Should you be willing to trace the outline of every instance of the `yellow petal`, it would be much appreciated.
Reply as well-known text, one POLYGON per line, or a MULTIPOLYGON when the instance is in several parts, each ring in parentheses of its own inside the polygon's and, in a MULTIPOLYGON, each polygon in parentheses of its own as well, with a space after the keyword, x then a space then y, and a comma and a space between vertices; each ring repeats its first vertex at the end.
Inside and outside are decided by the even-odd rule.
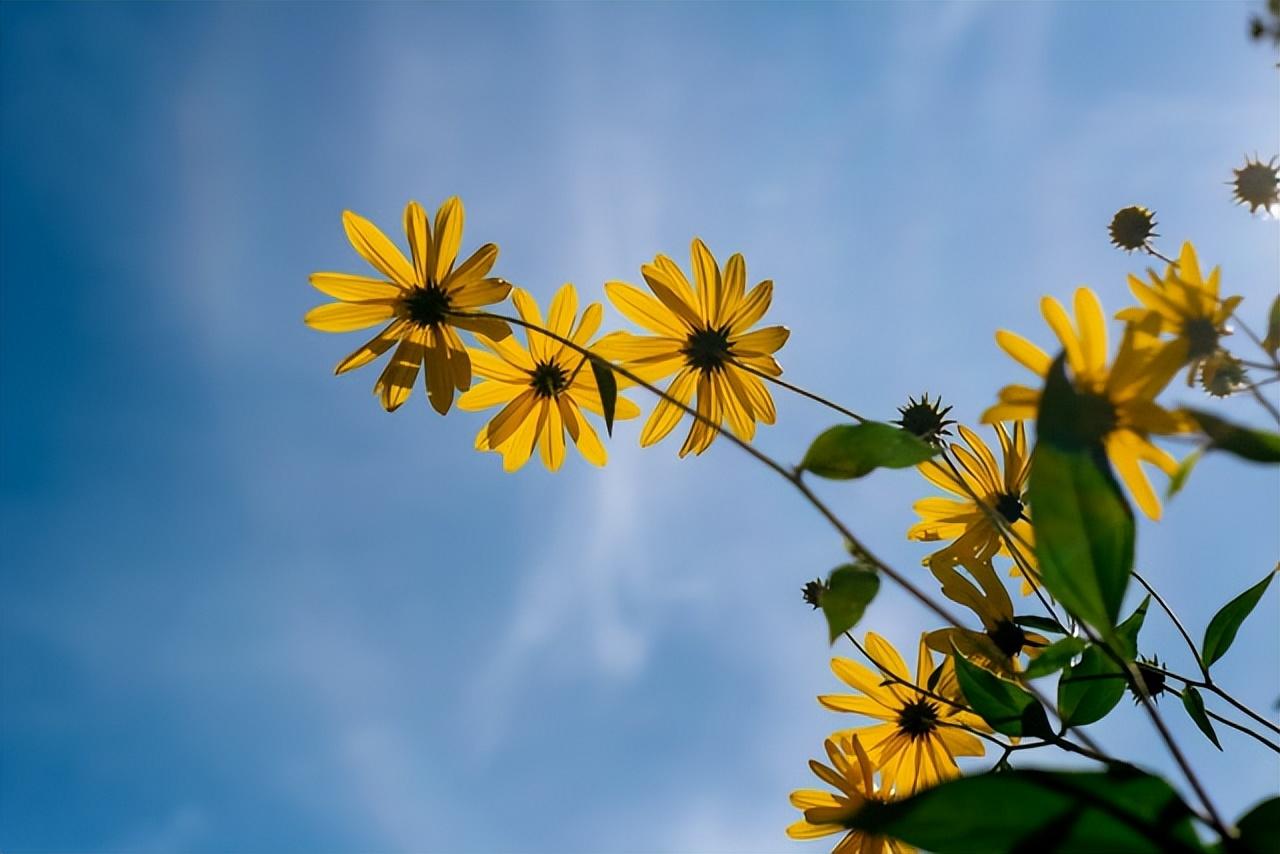
POLYGON ((566 395, 561 395, 558 402, 565 425, 583 458, 593 465, 603 467, 607 461, 607 453, 596 432, 589 422, 583 417, 574 400, 566 395))
POLYGON ((612 281, 605 284, 606 294, 617 310, 630 320, 660 335, 683 340, 692 330, 687 324, 656 299, 623 282, 612 281))
POLYGON ((682 284, 684 275, 680 274, 679 282, 671 278, 670 267, 656 263, 649 265, 643 265, 641 271, 643 277, 650 288, 664 306, 691 327, 701 326, 701 320, 698 309, 690 302, 687 293, 687 283, 682 284))
POLYGON ((619 331, 605 335, 591 347, 592 351, 606 359, 630 363, 643 360, 666 359, 679 356, 684 341, 675 338, 637 335, 627 332, 619 331))
POLYGON ((996 334, 996 343, 1018 362, 1039 376, 1046 376, 1051 363, 1050 357, 1041 349, 1023 337, 1006 330, 999 330, 996 334))
POLYGON ((549 401, 544 405, 545 409, 539 441, 542 461, 549 471, 557 471, 563 463, 565 452, 564 428, 560 408, 549 401))
POLYGON ((409 398, 416 380, 423 357, 424 330, 415 328, 401 340, 395 352, 380 376, 374 390, 387 412, 395 411, 409 398))
POLYGON ((764 316, 771 304, 773 287, 773 281, 765 280, 755 286, 735 309, 733 315, 725 321, 730 326, 730 335, 735 336, 750 328, 764 316))
POLYGON ((402 295, 403 289, 398 285, 382 280, 366 277, 334 272, 318 272, 312 274, 309 280, 312 286, 323 293, 338 299, 348 301, 395 300, 402 295))
POLYGON ((497 278, 472 279, 468 284, 459 287, 450 294, 450 307, 454 309, 474 309, 503 301, 511 293, 512 287, 508 282, 497 278))
POLYGON ((533 389, 526 389, 493 417, 477 436, 475 446, 477 450, 494 450, 504 445, 531 415, 538 398, 533 389))
POLYGON ((1076 333, 1064 308, 1056 299, 1046 296, 1041 301, 1042 314, 1062 345, 1067 357, 1067 361, 1073 372, 1079 375, 1087 375, 1087 364, 1084 359, 1079 340, 1076 333))
POLYGON ((1102 307, 1095 293, 1087 288, 1080 288, 1075 292, 1074 305, 1077 320, 1080 330, 1081 353, 1088 372, 1096 374, 1104 374, 1106 368, 1107 346, 1107 335, 1102 307))
POLYGON ((770 355, 782 347, 788 339, 790 334, 789 329, 783 326, 771 326, 731 339, 732 348, 735 353, 746 355, 770 355))
POLYGON ((411 201, 406 207, 404 216, 406 233, 409 241, 415 276, 414 282, 426 284, 431 267, 432 241, 425 211, 417 201, 411 201))
POLYGON ((524 420, 513 436, 502 448, 504 470, 510 472, 518 470, 529 460, 547 415, 549 401, 539 398, 535 403, 530 414, 524 420))
POLYGON ((689 433, 679 452, 681 458, 689 454, 699 455, 709 448, 715 438, 724 419, 722 402, 716 393, 710 376, 704 373, 697 378, 696 410, 699 417, 694 420, 689 433))
MULTIPOLYGON (((640 438, 640 446, 647 447, 654 444, 667 436, 685 414, 683 409, 666 399, 660 399, 644 425, 640 438)), ((683 369, 666 389, 667 396, 687 406, 695 390, 698 373, 692 369, 683 369)))
POLYGON ((696 290, 699 300, 699 308, 701 317, 715 327, 720 327, 719 309, 721 300, 722 281, 718 266, 711 252, 699 237, 692 240, 691 251, 696 290))
MULTIPOLYGON (((539 328, 546 328, 539 309, 532 296, 525 289, 517 288, 512 291, 512 300, 521 318, 527 323, 539 328)), ((526 327, 526 336, 528 343, 528 352, 535 363, 544 362, 547 358, 548 348, 555 344, 546 335, 533 329, 526 327)))
POLYGON ((725 320, 732 316, 745 297, 746 277, 745 261, 741 253, 734 253, 728 260, 723 271, 723 284, 722 299, 720 309, 720 317, 725 320))
POLYGON ((332 332, 346 332, 367 328, 394 317, 395 309, 389 304, 345 303, 340 302, 318 306, 309 311, 304 318, 304 324, 321 331, 332 332))
POLYGON ((335 369, 335 374, 339 375, 369 363, 380 356, 392 347, 410 328, 410 322, 406 319, 397 319, 386 327, 367 343, 349 355, 338 364, 335 369))
POLYGON ((428 329, 424 362, 426 389, 431 406, 440 414, 446 414, 451 406, 455 387, 452 367, 450 363, 451 353, 446 340, 433 329, 428 329))
POLYGON ((478 317, 465 317, 457 315, 452 315, 449 320, 450 325, 465 330, 492 341, 499 341, 511 337, 511 329, 509 324, 505 321, 492 318, 478 317))
POLYGON ((458 398, 458 407, 465 411, 477 411, 500 405, 505 405, 528 389, 527 387, 505 382, 493 381, 485 381, 477 384, 458 398))
MULTIPOLYGON (((498 245, 491 243, 487 243, 474 252, 466 261, 451 273, 442 285, 445 291, 452 296, 475 285, 486 277, 491 270, 499 254, 498 245)), ((488 300, 488 302, 495 302, 499 300, 488 300)))
POLYGON ((414 270, 401 252, 372 222, 348 210, 343 213, 344 228, 351 244, 366 261, 393 281, 407 288, 416 285, 414 270))
POLYGON ((766 424, 773 425, 776 420, 776 410, 773 399, 764 384, 757 376, 730 365, 727 370, 740 385, 742 390, 750 404, 754 417, 766 424))
MULTIPOLYGON (((572 331, 573 323, 577 313, 578 303, 577 293, 572 284, 566 283, 559 290, 553 298, 548 312, 547 327, 549 331, 563 338, 568 338, 572 331)), ((548 348, 550 354, 559 353, 562 349, 562 344, 553 341, 548 348)))
POLYGON ((455 261, 461 241, 464 222, 464 211, 461 201, 455 196, 445 201, 437 211, 433 232, 434 250, 432 280, 439 284, 445 281, 455 261))
POLYGON ((584 310, 577 327, 569 338, 578 346, 585 347, 590 338, 595 335, 601 324, 603 316, 603 306, 599 303, 591 303, 584 310))
POLYGON ((1127 486, 1137 506, 1152 520, 1157 521, 1161 518, 1161 504, 1139 463, 1139 459, 1132 446, 1123 438, 1128 431, 1116 431, 1104 438, 1108 457, 1115 468, 1118 476, 1127 486))

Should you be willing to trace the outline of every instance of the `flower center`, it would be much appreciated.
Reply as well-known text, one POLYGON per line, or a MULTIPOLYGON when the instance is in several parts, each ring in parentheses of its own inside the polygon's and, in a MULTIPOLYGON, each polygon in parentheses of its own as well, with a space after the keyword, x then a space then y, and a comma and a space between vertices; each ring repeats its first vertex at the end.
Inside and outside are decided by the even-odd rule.
POLYGON ((1203 317, 1189 319, 1184 326, 1184 330, 1189 342, 1189 357, 1194 360, 1203 358, 1213 354, 1217 350, 1219 334, 1211 319, 1203 317))
POLYGON ((948 436, 951 432, 945 428, 956 421, 946 418, 952 407, 943 407, 941 397, 931 402, 927 393, 918 401, 909 397, 907 406, 899 407, 900 419, 894 422, 904 430, 934 445, 941 446, 943 436, 948 436))
POLYGON ((540 362, 535 367, 531 378, 530 385, 539 397, 548 398, 556 397, 567 387, 568 379, 566 371, 558 364, 554 362, 540 362))
POLYGON ((402 304, 411 322, 424 327, 434 327, 443 323, 450 307, 449 297, 436 284, 430 284, 425 287, 413 287, 402 300, 402 304))
POLYGON ((1010 525, 1022 518, 1023 515, 1024 505, 1020 498, 1011 494, 1000 494, 995 503, 995 508, 1005 519, 1010 525))
POLYGON ((1010 657, 1014 656, 1021 652, 1026 642, 1025 634, 1021 628, 1012 622, 1006 620, 998 623, 987 635, 1002 653, 1010 657))
POLYGON ((898 719, 898 729, 915 739, 925 737, 937 728, 938 716, 938 707, 934 702, 921 698, 909 703, 901 709, 898 719))
POLYGON ((721 369, 731 354, 729 339, 729 328, 725 326, 718 329, 707 328, 696 330, 688 336, 681 352, 685 357, 688 365, 704 372, 711 372, 721 369))
POLYGON ((1080 439, 1088 443, 1099 441, 1114 430, 1118 424, 1118 416, 1115 406, 1105 395, 1088 392, 1079 394, 1076 426, 1080 439))

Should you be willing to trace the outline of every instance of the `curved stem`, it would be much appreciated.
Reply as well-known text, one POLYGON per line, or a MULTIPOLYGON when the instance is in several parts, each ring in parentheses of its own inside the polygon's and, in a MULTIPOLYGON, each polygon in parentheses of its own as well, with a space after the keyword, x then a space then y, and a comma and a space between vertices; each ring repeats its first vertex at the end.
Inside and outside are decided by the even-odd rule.
MULTIPOLYGON (((1207 708, 1204 710, 1207 716, 1238 731, 1250 736, 1272 751, 1280 754, 1280 745, 1273 743, 1254 731, 1207 708)), ((1168 688, 1169 693, 1180 698, 1183 696, 1182 692, 1172 688, 1168 688)))
POLYGON ((1246 334, 1270 359, 1274 369, 1280 370, 1280 356, 1272 355, 1264 345, 1262 341, 1239 315, 1237 312, 1233 312, 1232 317, 1235 321, 1246 334))
POLYGON ((1208 682, 1209 672, 1194 642, 1180 620, 1172 609, 1152 586, 1135 570, 1131 570, 1131 574, 1158 604, 1170 619, 1188 646, 1197 665, 1208 682))
POLYGON ((814 401, 859 422, 868 420, 852 411, 821 396, 774 376, 770 375, 735 359, 734 364, 743 370, 771 383, 814 401))
POLYGON ((1157 665, 1143 663, 1143 667, 1148 667, 1167 677, 1176 679, 1184 684, 1207 690, 1231 705, 1243 714, 1274 732, 1280 735, 1280 727, 1242 703, 1215 683, 1207 679, 1202 681, 1190 678, 1157 665))

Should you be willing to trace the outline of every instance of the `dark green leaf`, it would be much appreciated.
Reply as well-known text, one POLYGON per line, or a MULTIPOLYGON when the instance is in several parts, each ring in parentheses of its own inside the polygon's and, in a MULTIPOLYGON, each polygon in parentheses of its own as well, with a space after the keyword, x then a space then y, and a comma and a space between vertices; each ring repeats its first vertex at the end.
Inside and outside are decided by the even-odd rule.
POLYGON ((1053 643, 1041 651, 1030 663, 1025 672, 1026 678, 1035 678, 1051 674, 1063 668, 1076 656, 1082 653, 1088 645, 1084 639, 1075 637, 1065 637, 1053 643))
POLYGON ((1014 621, 1017 625, 1055 634, 1067 634, 1066 629, 1062 626, 1054 619, 1032 615, 1014 617, 1014 621))
POLYGON ((1220 449, 1247 460, 1266 463, 1280 463, 1280 434, 1248 428, 1233 424, 1202 410, 1187 408, 1179 411, 1194 419, 1211 441, 1209 447, 1213 449, 1220 449))
POLYGON ((615 415, 617 396, 618 391, 616 378, 608 362, 596 357, 590 357, 590 365, 600 393, 607 434, 611 436, 615 415))
POLYGON ((1052 737, 1052 728, 1043 707, 1037 699, 1021 687, 1005 680, 967 660, 957 652, 953 657, 958 681, 968 705, 996 731, 1006 735, 1021 736, 1052 737))
POLYGON ((1228 650, 1232 644, 1241 625, 1256 606, 1268 587, 1277 570, 1272 570, 1265 578, 1223 606, 1212 619, 1207 627, 1202 645, 1202 656, 1206 667, 1220 659, 1228 650))
MULTIPOLYGON (((1099 646, 1089 645, 1084 651, 1080 661, 1064 670, 1058 685, 1058 706, 1063 722, 1071 726, 1086 725, 1102 719, 1119 703, 1128 685, 1128 675, 1125 669, 1099 646)), ((1116 628, 1115 639, 1119 654, 1130 661, 1136 657, 1138 634, 1144 622, 1149 602, 1148 596, 1134 612, 1116 628)))
POLYGON ((1268 317, 1267 332, 1262 343, 1263 349, 1274 358, 1280 350, 1280 295, 1272 301, 1268 317))
POLYGON ((879 589, 880 579, 877 574, 853 565, 844 565, 832 571, 826 587, 821 596, 820 603, 829 627, 829 639, 832 644, 843 633, 856 625, 879 589))
POLYGON ((887 423, 867 421, 854 425, 841 425, 828 429, 816 438, 806 453, 800 468, 824 478, 839 480, 859 478, 878 468, 909 468, 929 459, 939 451, 913 434, 887 423))
POLYGON ((1258 804, 1236 822, 1239 833, 1239 837, 1232 849, 1247 854, 1276 854, 1280 847, 1280 797, 1271 797, 1258 804))
POLYGON ((1133 515, 1116 482, 1099 438, 1081 435, 1081 425, 1091 421, 1090 400, 1076 393, 1065 373, 1064 359, 1060 354, 1051 367, 1040 402, 1037 446, 1034 452, 1028 492, 1036 529, 1036 550, 1045 587, 1075 616, 1109 636, 1119 613, 1133 563, 1135 533, 1133 515))
POLYGON ((1170 477, 1166 493, 1166 501, 1176 495, 1184 486, 1192 470, 1204 454, 1200 448, 1188 454, 1179 464, 1174 474, 1170 477))
POLYGON ((992 854, 1010 852, 1173 852, 1179 854, 1204 851, 1192 825, 1192 811, 1166 782, 1127 766, 1116 766, 1105 772, 1081 773, 1018 769, 963 777, 939 785, 902 800, 886 803, 870 801, 850 819, 852 825, 869 833, 891 837, 940 854, 992 854))
POLYGON ((1183 706, 1193 721, 1206 737, 1220 750, 1222 749, 1211 722, 1206 713, 1202 697, 1194 686, 1188 685, 1183 689, 1182 698, 1183 706))

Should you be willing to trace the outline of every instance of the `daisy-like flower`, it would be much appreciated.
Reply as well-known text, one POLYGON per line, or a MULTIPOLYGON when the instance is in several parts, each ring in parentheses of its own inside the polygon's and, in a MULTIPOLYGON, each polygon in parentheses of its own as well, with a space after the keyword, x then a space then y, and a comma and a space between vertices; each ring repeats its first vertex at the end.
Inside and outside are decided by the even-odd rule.
POLYGON ((883 774, 879 788, 874 784, 874 767, 858 738, 854 736, 842 740, 840 745, 830 738, 825 741, 824 746, 831 765, 826 765, 816 760, 810 760, 809 766, 816 776, 837 790, 835 794, 819 789, 802 789, 791 792, 790 803, 803 812, 804 818, 787 827, 787 833, 792 839, 809 840, 840 833, 846 833, 832 850, 833 854, 914 854, 915 848, 899 841, 869 834, 849 827, 849 821, 868 801, 887 802, 894 799, 892 787, 886 784, 883 774))
POLYGON ((1194 247, 1187 241, 1182 247, 1177 265, 1169 265, 1163 277, 1148 269, 1150 283, 1130 274, 1128 281, 1131 291, 1142 305, 1128 308, 1117 313, 1116 318, 1128 322, 1140 322, 1149 311, 1161 317, 1160 332, 1175 336, 1172 346, 1180 348, 1184 361, 1189 363, 1186 383, 1192 386, 1199 368, 1218 351, 1220 337, 1228 333, 1226 322, 1243 298, 1235 295, 1222 300, 1219 296, 1220 268, 1214 267, 1207 279, 1203 278, 1194 247))
MULTIPOLYGON (((504 470, 515 471, 527 463, 535 446, 540 448, 542 461, 549 470, 556 471, 564 460, 566 432, 587 462, 603 467, 608 457, 597 433, 583 415, 583 408, 603 416, 603 401, 593 372, 584 355, 543 333, 527 329, 528 348, 522 347, 514 336, 498 341, 480 336, 484 350, 472 348, 469 352, 474 373, 486 379, 459 398, 459 408, 474 411, 502 405, 503 409, 478 433, 475 446, 478 450, 502 453, 504 470)), ((524 290, 515 288, 512 299, 522 319, 584 347, 599 328, 603 312, 599 302, 588 305, 574 329, 579 299, 573 284, 565 284, 553 298, 545 324, 533 298, 524 290)), ((639 409, 632 401, 617 397, 614 419, 627 419, 639 416, 639 409)), ((619 377, 619 388, 627 383, 619 377)))
MULTIPOLYGON (((746 293, 746 265, 740 253, 730 257, 722 271, 703 241, 695 238, 691 248, 696 290, 674 262, 661 254, 641 272, 654 297, 625 282, 613 281, 604 285, 609 299, 624 316, 655 334, 642 336, 620 331, 603 337, 596 351, 646 380, 655 382, 675 373, 666 394, 686 405, 696 396, 696 411, 716 426, 727 422, 737 436, 750 441, 757 423, 773 424, 776 418, 774 402, 757 373, 776 378, 783 371, 772 355, 785 344, 790 332, 782 325, 747 331, 762 318, 771 303, 773 282, 765 280, 746 293)), ((656 406, 642 429, 641 446, 650 446, 667 436, 683 417, 682 409, 663 399, 656 406)), ((712 444, 718 430, 696 419, 679 454, 700 454, 712 444)))
MULTIPOLYGON (((1090 289, 1081 287, 1075 293, 1076 331, 1061 303, 1048 296, 1041 301, 1042 313, 1064 348, 1076 391, 1083 397, 1087 418, 1081 429, 1103 443, 1109 459, 1141 510, 1151 519, 1160 519, 1161 504, 1139 462, 1151 463, 1172 477, 1177 468, 1177 460, 1151 442, 1149 436, 1194 431, 1194 423, 1160 407, 1154 400, 1180 368, 1186 350, 1164 345, 1156 339, 1163 319, 1154 313, 1127 325, 1121 344, 1110 367, 1106 365, 1107 339, 1104 314, 1099 300, 1090 289)), ((1021 385, 1009 385, 999 391, 999 402, 982 415, 983 422, 1036 418, 1041 390, 1021 385)), ((1037 346, 1006 329, 996 333, 996 341, 1010 356, 1043 379, 1051 368, 1052 358, 1037 346)))
POLYGON ((859 737, 887 785, 903 796, 959 775, 956 756, 983 756, 983 741, 960 726, 987 732, 991 730, 980 717, 946 701, 960 702, 961 694, 950 658, 945 659, 931 689, 927 688, 934 673, 934 659, 922 636, 919 648, 918 665, 914 682, 897 650, 883 638, 868 631, 864 644, 872 662, 882 671, 878 674, 853 660, 833 657, 831 666, 837 677, 859 693, 818 696, 819 702, 828 709, 873 717, 883 723, 839 731, 832 738, 859 737))
POLYGON ((1020 654, 1034 656, 1050 642, 1038 633, 1027 632, 1015 623, 1012 602, 989 560, 970 556, 959 557, 942 552, 929 561, 930 570, 942 585, 941 590, 946 597, 972 611, 982 621, 982 632, 956 627, 943 628, 926 634, 926 643, 931 649, 948 655, 957 651, 968 659, 1003 675, 1012 676, 1020 670, 1020 654), (969 578, 960 573, 956 567, 957 561, 967 571, 969 578))
MULTIPOLYGON (((925 542, 954 541, 945 548, 927 557, 924 562, 928 564, 943 553, 986 560, 998 553, 1016 559, 1011 574, 1021 577, 1023 565, 1035 571, 1033 529, 1026 512, 1026 486, 1031 464, 1023 422, 1015 423, 1012 437, 1000 422, 993 425, 1002 450, 1003 470, 988 446, 977 433, 962 425, 957 428, 967 448, 956 442, 948 449, 957 461, 957 471, 943 461, 929 460, 917 467, 927 481, 959 498, 931 497, 916 501, 913 507, 922 520, 907 531, 908 539, 925 542)), ((1031 580, 1023 579, 1023 596, 1031 592, 1031 580)))
POLYGON ((409 398, 421 366, 425 368, 425 384, 431 406, 443 415, 451 408, 455 389, 465 391, 471 385, 472 371, 467 351, 456 330, 461 328, 499 340, 511 334, 506 322, 452 314, 456 310, 474 310, 505 299, 512 287, 501 279, 487 277, 500 251, 494 243, 486 244, 455 268, 464 222, 463 203, 454 196, 440 206, 431 229, 422 206, 412 200, 405 209, 405 224, 412 260, 406 259, 401 250, 372 223, 350 211, 343 211, 343 224, 351 244, 385 279, 331 272, 312 273, 309 281, 316 289, 340 301, 313 308, 303 319, 310 327, 327 332, 348 332, 390 321, 376 336, 336 365, 336 375, 368 364, 395 346, 395 352, 373 388, 387 412, 398 408, 409 398))

